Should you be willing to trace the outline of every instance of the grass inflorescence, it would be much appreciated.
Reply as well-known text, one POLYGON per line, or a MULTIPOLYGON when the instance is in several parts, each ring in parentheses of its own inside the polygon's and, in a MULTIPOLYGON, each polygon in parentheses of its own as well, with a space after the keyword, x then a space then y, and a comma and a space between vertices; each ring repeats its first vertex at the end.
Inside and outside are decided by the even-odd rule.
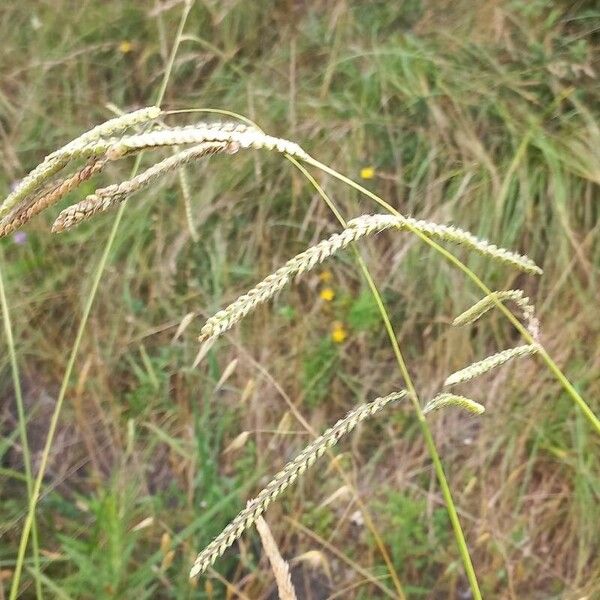
MULTIPOLYGON (((172 595, 191 594, 187 574, 197 552, 219 537, 240 509, 298 449, 363 396, 407 386, 409 400, 357 430, 343 455, 329 454, 269 511, 271 528, 285 561, 264 550, 285 580, 308 581, 307 596, 322 587, 331 595, 409 597, 420 594, 464 595, 467 582, 456 564, 460 556, 474 597, 595 596, 598 563, 597 456, 596 302, 598 147, 592 15, 584 5, 558 8, 550 18, 542 8, 519 1, 469 8, 346 4, 333 9, 308 3, 288 14, 238 1, 217 8, 185 1, 151 9, 112 2, 69 12, 27 1, 6 7, 3 32, 0 184, 11 189, 2 213, 5 330, 15 329, 5 361, 7 410, 2 411, 0 589, 10 581, 11 593, 51 597, 172 595), (164 73, 156 105, 100 123, 115 106, 142 106, 164 61, 164 73), (226 322, 228 334, 191 370, 199 333, 212 343, 226 322), (183 107, 197 105, 201 102, 231 109, 209 119, 183 107), (388 233, 356 237, 355 215, 388 233), (61 232, 88 221, 63 238, 47 235, 47 214, 61 232), (234 111, 250 114, 273 136, 235 117, 234 111), (302 168, 296 173, 278 155, 283 153, 302 168), (56 374, 66 368, 63 387, 55 391, 56 374), (11 389, 22 391, 13 414, 11 389), (75 344, 69 331, 81 313, 75 344), (325 242, 347 239, 346 251, 325 242), (382 318, 393 352, 383 344, 382 318), (129 175, 122 173, 131 156, 136 165, 129 175), (50 153, 89 126, 91 131, 50 153), (462 387, 443 390, 446 378, 462 387), (201 156, 205 147, 223 156, 201 156), (312 68, 317 53, 324 69, 312 68)), ((268 594, 272 575, 250 530, 194 584, 199 596, 268 594)))

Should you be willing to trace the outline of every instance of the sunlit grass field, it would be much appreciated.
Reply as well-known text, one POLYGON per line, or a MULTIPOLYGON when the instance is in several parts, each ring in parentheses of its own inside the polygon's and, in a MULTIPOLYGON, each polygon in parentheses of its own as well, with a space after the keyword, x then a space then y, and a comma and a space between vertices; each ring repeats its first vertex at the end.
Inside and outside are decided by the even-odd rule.
MULTIPOLYGON (((104 270, 65 398, 37 512, 39 569, 29 547, 20 590, 23 598, 112 598, 276 598, 273 574, 252 529, 204 576, 190 584, 188 573, 195 556, 310 437, 297 414, 320 432, 357 404, 400 388, 402 383, 375 304, 349 252, 340 254, 263 306, 219 340, 197 366, 193 366, 203 321, 294 255, 340 227, 302 175, 279 156, 255 152, 231 160, 219 155, 186 170, 193 198, 188 216, 176 175, 129 200, 104 270)), ((493 289, 523 288, 537 306, 543 343, 597 415, 600 411, 600 323, 598 319, 600 259, 600 11, 594 2, 494 1, 478 2, 263 2, 196 0, 187 18, 162 104, 166 109, 219 108, 247 115, 267 131, 299 142, 312 155, 374 191, 406 215, 455 224, 534 259, 545 270, 541 279, 528 277, 459 250, 459 255, 493 289)), ((483 595, 487 598, 576 599, 600 597, 600 439, 536 357, 507 366, 463 388, 488 410, 478 417, 449 409, 429 420, 456 502, 483 595)), ((364 424, 268 510, 266 517, 282 554, 289 561, 298 598, 380 598, 395 587, 376 540, 381 537, 407 598, 471 598, 434 472, 410 404, 401 404, 364 424)), ((184 2, 20 1, 0 4, 0 197, 50 151, 118 112, 152 104, 162 83, 184 2)), ((15 340, 34 473, 95 272, 115 217, 113 211, 60 236, 49 233, 56 207, 0 243, 0 263, 15 340)), ((478 290, 408 234, 362 240, 360 248, 387 304, 420 396, 432 397, 448 373, 518 341, 517 333, 497 314, 470 328, 450 328, 453 318, 481 297, 478 290)), ((0 357, 0 598, 8 597, 27 504, 27 485, 8 346, 3 336, 0 357)), ((315 170, 318 181, 350 217, 377 210, 363 197, 315 170)), ((68 198, 70 202, 129 175, 131 164, 120 162, 68 198)))

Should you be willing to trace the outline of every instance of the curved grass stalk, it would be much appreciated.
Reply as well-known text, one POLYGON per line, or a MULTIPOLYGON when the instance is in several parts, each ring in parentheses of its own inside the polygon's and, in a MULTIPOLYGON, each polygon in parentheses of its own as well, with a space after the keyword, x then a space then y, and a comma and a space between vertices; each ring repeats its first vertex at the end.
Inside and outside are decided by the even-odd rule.
MULTIPOLYGON (((38 501, 50 451, 54 438, 59 417, 79 349, 101 278, 104 272, 126 206, 124 202, 119 208, 99 262, 94 275, 92 285, 85 304, 84 309, 64 375, 50 423, 38 473, 33 488, 20 540, 10 591, 9 600, 16 600, 18 594, 25 555, 38 501)), ((163 99, 189 12, 192 6, 192 2, 186 0, 182 13, 176 36, 158 95, 156 104, 161 105, 163 99)), ((132 178, 139 168, 142 155, 138 155, 132 171, 132 178)))
POLYGON ((345 435, 352 431, 359 423, 378 412, 390 403, 400 400, 406 396, 406 391, 400 391, 378 398, 351 411, 343 418, 304 448, 293 460, 286 464, 284 468, 278 472, 262 491, 253 499, 197 557, 190 572, 190 578, 194 578, 204 572, 251 526, 266 510, 270 504, 274 501, 325 453, 328 449, 332 447, 345 435))
MULTIPOLYGON (((487 294, 492 294, 476 275, 452 254, 437 244, 431 237, 437 237, 442 240, 461 241, 453 238, 457 230, 448 227, 442 235, 439 229, 431 229, 431 224, 404 217, 383 200, 343 175, 307 155, 297 144, 254 131, 234 132, 194 126, 188 128, 162 130, 115 140, 103 140, 89 144, 83 148, 76 146, 58 155, 57 160, 63 160, 67 156, 83 155, 92 156, 107 151, 110 158, 118 158, 132 151, 142 150, 147 147, 210 140, 219 141, 234 141, 243 147, 266 148, 283 152, 311 179, 307 171, 294 160, 295 156, 321 169, 372 198, 394 215, 396 227, 400 222, 462 271, 487 294)), ((448 509, 468 577, 475 597, 481 597, 466 545, 439 457, 425 419, 381 297, 360 254, 355 250, 359 264, 379 307, 401 371, 416 409, 448 509)), ((600 424, 591 410, 543 348, 539 346, 538 351, 550 369, 600 433, 600 424)), ((533 345, 535 341, 530 333, 496 297, 492 297, 493 302, 515 326, 527 341, 533 345)), ((89 305, 90 309, 114 237, 112 233, 92 288, 89 305)), ((344 226, 345 222, 333 204, 313 178, 313 184, 344 226)), ((80 335, 89 315, 87 304, 72 356, 76 353, 81 339, 80 335)), ((22 545, 30 514, 27 519, 19 550, 18 567, 23 557, 22 545)), ((122 204, 112 232, 116 232, 123 210, 122 204)), ((486 242, 487 254, 500 250, 486 242)), ((49 438, 53 436, 57 423, 52 420, 49 438)), ((503 258, 515 265, 514 254, 503 258)), ((72 366, 70 361, 65 379, 69 379, 72 366)), ((527 270, 535 273, 538 268, 531 264, 527 270)), ((34 511, 36 499, 32 499, 32 503, 34 511)), ((55 414, 61 410, 59 405, 55 414)), ((61 387, 61 396, 65 397, 61 387)), ((189 11, 189 3, 185 5, 189 11)))
MULTIPOLYGON (((21 442, 27 492, 29 502, 33 494, 33 481, 32 464, 27 432, 27 425, 18 365, 16 354, 9 308, 5 291, 3 278, 0 271, 0 299, 11 368, 18 419, 19 434, 21 442)), ((39 576, 40 570, 40 556, 37 523, 34 517, 32 524, 32 550, 35 573, 35 578, 36 599, 43 600, 41 581, 39 576)))
MULTIPOLYGON (((535 340, 527 329, 503 303, 494 298, 494 304, 514 326, 528 344, 538 344, 538 354, 551 372, 582 412, 586 419, 595 431, 600 435, 600 420, 577 391, 562 371, 547 352, 544 347, 535 340)), ((414 228, 408 227, 414 234, 462 272, 487 296, 494 294, 475 273, 453 254, 441 246, 427 235, 414 228)), ((387 210, 388 212, 397 216, 402 216, 396 209, 377 195, 351 179, 310 156, 305 162, 328 174, 365 195, 387 210)))
MULTIPOLYGON (((364 260, 356 247, 352 246, 357 261, 377 306, 392 347, 400 372, 408 389, 408 393, 418 419, 428 452, 431 457, 444 500, 449 518, 451 522, 455 538, 471 591, 475 600, 482 600, 477 578, 455 504, 444 471, 443 466, 425 416, 422 410, 416 390, 409 372, 390 318, 382 297, 376 285, 364 260)), ((288 160, 298 168, 318 192, 343 227, 347 225, 343 217, 336 206, 312 175, 297 161, 292 156, 287 156, 288 160)))

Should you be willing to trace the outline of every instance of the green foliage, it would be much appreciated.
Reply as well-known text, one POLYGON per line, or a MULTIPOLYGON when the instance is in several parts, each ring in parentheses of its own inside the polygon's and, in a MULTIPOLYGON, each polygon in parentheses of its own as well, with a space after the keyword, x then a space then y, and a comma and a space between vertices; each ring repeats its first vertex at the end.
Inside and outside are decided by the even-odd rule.
POLYGON ((303 359, 302 381, 304 397, 308 407, 313 407, 317 405, 325 399, 329 391, 331 382, 334 376, 338 355, 338 351, 331 339, 327 337, 320 340, 315 347, 310 347, 306 352, 303 359))
POLYGON ((448 559, 445 550, 451 539, 449 520, 445 508, 437 506, 429 515, 426 500, 412 498, 403 492, 388 490, 384 495, 384 499, 376 502, 376 513, 382 516, 382 521, 385 525, 382 529, 385 541, 390 548, 394 564, 403 579, 411 584, 410 589, 415 596, 427 596, 435 585, 436 576, 443 568, 448 559))
POLYGON ((377 305, 373 298, 372 294, 368 291, 362 291, 359 295, 352 303, 349 309, 347 318, 348 324, 354 331, 367 331, 377 329, 380 325, 381 319, 377 305))
POLYGON ((316 534, 326 539, 331 534, 332 530, 335 526, 336 518, 335 513, 330 506, 325 506, 315 505, 310 500, 306 502, 300 519, 302 523, 316 534))
POLYGON ((62 551, 68 559, 67 575, 61 582, 61 586, 67 594, 72 594, 79 598, 99 598, 104 599, 134 595, 139 598, 150 598, 154 596, 155 586, 153 573, 149 570, 140 569, 135 566, 134 555, 138 542, 138 536, 130 531, 136 511, 134 506, 132 493, 110 487, 97 496, 90 497, 87 501, 80 499, 80 503, 85 503, 86 510, 79 515, 79 524, 86 524, 86 536, 77 536, 77 530, 59 536, 62 551))
POLYGON ((134 417, 142 416, 160 408, 165 408, 169 400, 169 388, 168 388, 170 372, 174 367, 178 353, 175 348, 167 346, 158 349, 155 355, 150 356, 142 345, 139 348, 139 359, 129 354, 125 356, 130 373, 134 376, 130 391, 125 394, 125 400, 130 412, 127 416, 134 417))

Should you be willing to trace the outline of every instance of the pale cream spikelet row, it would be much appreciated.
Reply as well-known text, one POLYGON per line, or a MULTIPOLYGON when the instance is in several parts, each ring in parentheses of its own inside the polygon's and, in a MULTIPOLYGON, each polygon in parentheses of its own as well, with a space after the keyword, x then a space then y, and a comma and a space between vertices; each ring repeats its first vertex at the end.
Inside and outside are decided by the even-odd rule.
POLYGON ((349 413, 312 442, 281 470, 275 476, 270 482, 225 528, 197 557, 190 572, 190 578, 196 577, 207 570, 246 530, 256 522, 257 518, 263 514, 271 503, 278 498, 280 494, 292 484, 330 448, 336 444, 342 437, 353 430, 360 422, 376 413, 390 403, 406 397, 406 391, 402 390, 360 406, 349 413))
POLYGON ((67 178, 56 183, 46 191, 40 193, 30 201, 23 203, 14 209, 0 221, 0 237, 3 237, 18 229, 36 215, 61 199, 68 193, 77 187, 84 181, 101 171, 106 164, 106 160, 94 160, 90 161, 82 168, 67 178))
POLYGON ((264 551, 269 560, 275 579, 279 596, 279 600, 297 600, 297 596, 292 581, 288 563, 282 557, 276 542, 267 523, 262 516, 257 518, 256 523, 256 528, 259 534, 264 551))
POLYGON ((424 414, 450 406, 455 406, 479 415, 485 412, 485 407, 481 404, 467 397, 446 392, 439 394, 429 401, 422 410, 424 414))
POLYGON ((118 184, 114 184, 97 190, 80 202, 64 209, 57 217, 52 227, 52 232, 56 233, 64 231, 88 219, 97 213, 105 211, 123 201, 129 196, 146 188, 159 178, 185 164, 198 159, 221 152, 235 153, 239 147, 234 143, 228 142, 206 142, 175 154, 154 165, 130 180, 118 184))
POLYGON ((97 126, 73 140, 58 150, 50 154, 24 178, 20 182, 16 187, 6 198, 0 208, 0 217, 6 214, 20 202, 37 189, 53 175, 62 169, 73 159, 79 157, 87 158, 91 156, 102 154, 107 149, 94 148, 89 145, 104 136, 113 135, 124 131, 128 128, 157 118, 161 112, 158 107, 149 107, 117 117, 97 126))
POLYGON ((470 324, 474 322, 496 306, 496 301, 513 301, 521 311, 526 328, 535 340, 539 338, 539 322, 535 315, 535 308, 529 299, 522 290, 506 290, 494 292, 484 297, 471 307, 455 318, 452 325, 459 326, 470 324))
POLYGON ((104 138, 110 138, 131 128, 157 119, 162 113, 161 109, 155 106, 151 106, 118 116, 98 125, 49 155, 50 158, 60 156, 65 153, 69 153, 78 148, 83 148, 91 142, 104 138))
POLYGON ((201 331, 200 341, 206 341, 216 338, 243 318, 257 306, 273 297, 289 283, 292 278, 310 270, 318 264, 338 251, 364 236, 382 230, 381 223, 377 215, 367 215, 353 220, 353 226, 335 234, 311 247, 291 259, 246 293, 239 297, 231 304, 208 319, 201 331))
POLYGON ((443 384, 449 386, 467 381, 484 374, 491 370, 504 364, 511 360, 521 357, 531 355, 537 352, 539 348, 537 344, 523 345, 499 352, 473 364, 450 375, 443 384))
POLYGON ((260 130, 255 126, 241 122, 229 121, 200 121, 190 125, 176 126, 158 125, 152 129, 155 131, 164 130, 177 131, 181 131, 203 129, 225 131, 238 133, 242 133, 250 131, 260 132, 260 130))
POLYGON ((197 144, 203 142, 229 142, 239 144, 240 148, 248 148, 274 150, 283 153, 302 159, 307 158, 307 154, 297 143, 265 134, 256 129, 235 125, 221 124, 221 127, 209 124, 202 124, 195 127, 171 128, 160 129, 137 135, 125 136, 119 139, 114 139, 112 146, 109 151, 109 156, 117 158, 142 149, 158 147, 197 144))
MULTIPOLYGON (((542 271, 530 258, 497 246, 484 239, 479 238, 469 232, 453 226, 439 224, 432 222, 408 217, 382 214, 373 216, 382 221, 379 230, 397 226, 401 229, 415 229, 433 238, 466 246, 479 253, 509 264, 521 270, 541 275, 542 271)), ((353 221, 349 221, 348 226, 353 227, 353 221)))

